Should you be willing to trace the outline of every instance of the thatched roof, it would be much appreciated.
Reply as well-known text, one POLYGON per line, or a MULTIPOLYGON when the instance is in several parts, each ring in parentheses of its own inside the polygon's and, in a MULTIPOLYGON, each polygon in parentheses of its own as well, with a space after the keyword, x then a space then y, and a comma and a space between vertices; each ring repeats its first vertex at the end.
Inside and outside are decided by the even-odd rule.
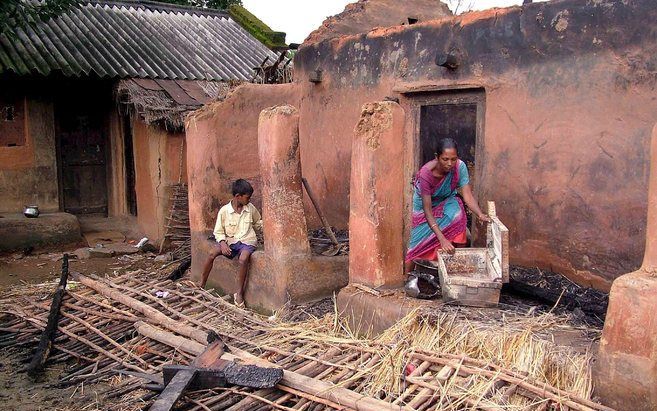
POLYGON ((224 97, 237 83, 231 82, 174 80, 129 79, 119 81, 116 91, 117 98, 120 104, 128 107, 144 121, 149 124, 155 124, 163 126, 169 129, 179 130, 184 128, 184 118, 187 112, 197 109, 204 104, 224 97))

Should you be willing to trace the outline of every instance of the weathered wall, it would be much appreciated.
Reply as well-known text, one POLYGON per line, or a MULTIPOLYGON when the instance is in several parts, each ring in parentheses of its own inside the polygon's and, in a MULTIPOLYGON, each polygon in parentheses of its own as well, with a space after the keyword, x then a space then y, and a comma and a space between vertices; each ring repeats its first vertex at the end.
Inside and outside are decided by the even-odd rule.
MULTIPOLYGON (((562 272, 579 282, 607 289, 614 278, 639 266, 643 250, 647 200, 646 187, 648 164, 646 153, 650 128, 657 116, 655 93, 657 42, 650 28, 657 14, 653 1, 620 2, 607 0, 586 3, 573 0, 486 11, 409 26, 375 30, 367 34, 330 40, 300 48, 295 61, 295 78, 301 90, 300 138, 303 173, 318 194, 329 221, 344 227, 348 216, 348 187, 353 130, 362 103, 397 97, 407 113, 414 113, 414 99, 435 90, 471 87, 485 90, 484 136, 478 147, 476 179, 478 199, 497 201, 499 216, 511 230, 512 263, 543 267, 562 272), (436 53, 457 49, 461 67, 454 71, 434 65, 436 53), (323 81, 318 84, 308 83, 309 71, 323 69, 323 81)), ((406 149, 404 181, 410 181, 416 166, 413 145, 406 149)), ((415 133, 415 119, 409 114, 407 133, 415 133)))
MULTIPOLYGON (((47 97, 38 97, 32 93, 28 92, 24 102, 26 107, 25 114, 25 145, 10 147, 0 147, 0 213, 13 213, 22 212, 24 205, 31 204, 37 204, 41 211, 50 212, 59 210, 59 196, 58 192, 53 101, 47 97)), ((4 87, 11 87, 6 81, 0 81, 0 89, 4 87)))
POLYGON ((255 190, 252 202, 261 211, 261 189, 260 166, 258 156, 258 117, 263 109, 276 105, 286 103, 295 105, 299 102, 293 85, 260 85, 246 84, 236 89, 223 101, 210 104, 190 115, 186 125, 189 182, 190 214, 190 224, 192 235, 198 234, 204 239, 214 226, 217 213, 220 207, 232 198, 230 185, 236 178, 244 178, 251 182, 255 190))
MULTIPOLYGON (((135 163, 135 185, 137 201, 137 219, 140 229, 148 238, 157 243, 163 238, 165 231, 165 222, 169 209, 170 185, 179 182, 180 161, 186 162, 185 133, 172 133, 155 126, 149 126, 139 120, 133 120, 133 140, 135 163), (181 145, 184 149, 181 155, 181 145)), ((183 183, 187 180, 185 163, 183 165, 183 183)))

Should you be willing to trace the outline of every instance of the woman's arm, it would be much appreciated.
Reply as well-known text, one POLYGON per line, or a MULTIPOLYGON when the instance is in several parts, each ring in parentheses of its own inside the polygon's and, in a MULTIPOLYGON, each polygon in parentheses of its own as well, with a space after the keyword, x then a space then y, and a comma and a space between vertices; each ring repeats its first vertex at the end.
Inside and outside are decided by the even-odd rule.
POLYGON ((452 255, 455 251, 455 246, 444 236, 439 227, 433 215, 432 206, 432 202, 431 195, 422 195, 423 210, 427 221, 431 230, 435 233, 441 245, 442 250, 452 255))
POLYGON ((467 206, 475 215, 479 220, 486 222, 491 222, 490 218, 486 214, 482 212, 478 204, 476 199, 474 198, 470 184, 467 184, 460 188, 463 199, 467 206))

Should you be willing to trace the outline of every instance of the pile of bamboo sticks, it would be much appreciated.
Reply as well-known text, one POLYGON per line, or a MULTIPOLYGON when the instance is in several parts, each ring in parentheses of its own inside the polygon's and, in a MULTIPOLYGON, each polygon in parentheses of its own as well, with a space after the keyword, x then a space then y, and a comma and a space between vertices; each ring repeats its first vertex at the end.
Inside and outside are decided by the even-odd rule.
MULTIPOLYGON (((181 409, 206 410, 261 410, 270 409, 293 410, 422 410, 433 409, 450 410, 473 409, 493 410, 546 409, 605 410, 610 409, 519 372, 503 368, 496 364, 448 353, 417 349, 409 352, 404 361, 414 367, 403 367, 395 377, 401 380, 401 390, 370 393, 373 373, 379 372, 388 352, 396 349, 395 343, 372 340, 359 340, 345 334, 325 334, 308 332, 313 323, 291 327, 284 324, 268 322, 265 318, 236 307, 187 281, 176 282, 147 276, 126 275, 109 279, 74 274, 62 304, 61 318, 50 362, 78 360, 78 364, 60 379, 61 386, 104 382, 112 387, 105 393, 107 409, 146 409, 157 393, 143 389, 145 374, 157 378, 164 364, 176 363, 187 364, 203 349, 209 331, 216 331, 230 347, 229 359, 263 362, 284 368, 284 378, 275 389, 220 388, 186 393, 181 409)), ((37 288, 38 292, 31 294, 17 292, 0 301, 0 346, 20 346, 30 350, 36 346, 48 314, 49 300, 44 298, 43 288, 37 288)))
POLYGON ((188 205, 188 188, 187 184, 179 182, 171 186, 172 193, 170 199, 170 208, 166 223, 166 231, 160 246, 160 255, 167 246, 172 250, 174 260, 180 260, 191 256, 191 240, 188 205))

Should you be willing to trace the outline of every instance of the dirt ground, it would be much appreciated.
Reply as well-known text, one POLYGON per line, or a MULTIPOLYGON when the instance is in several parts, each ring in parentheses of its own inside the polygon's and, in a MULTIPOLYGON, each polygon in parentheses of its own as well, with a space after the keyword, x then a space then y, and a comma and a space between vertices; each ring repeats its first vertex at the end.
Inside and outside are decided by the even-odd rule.
MULTIPOLYGON (((0 411, 77 410, 111 409, 107 405, 102 403, 99 395, 104 386, 96 384, 92 387, 81 385, 64 389, 56 386, 60 376, 69 367, 74 367, 76 363, 49 365, 38 382, 31 380, 24 370, 31 356, 31 349, 0 347, 0 411)), ((73 253, 75 246, 58 251, 50 250, 31 254, 26 256, 19 252, 0 256, 0 299, 6 290, 14 285, 25 283, 34 284, 57 281, 60 275, 62 263, 61 258, 64 252, 73 253)), ((83 260, 69 259, 69 270, 102 276, 109 274, 116 275, 139 270, 152 270, 162 268, 166 263, 156 262, 154 254, 138 254, 130 256, 119 256, 107 258, 94 258, 83 260)), ((177 265, 172 263, 171 270, 177 265)))
POLYGON ((82 407, 76 407, 81 398, 88 405, 85 409, 97 409, 93 400, 93 392, 84 392, 77 388, 61 389, 54 386, 63 372, 66 366, 62 364, 57 364, 47 367, 40 382, 31 380, 23 370, 29 357, 25 350, 9 349, 4 348, 0 352, 0 410, 5 411, 23 410, 28 411, 47 410, 65 410, 82 409, 82 407))

